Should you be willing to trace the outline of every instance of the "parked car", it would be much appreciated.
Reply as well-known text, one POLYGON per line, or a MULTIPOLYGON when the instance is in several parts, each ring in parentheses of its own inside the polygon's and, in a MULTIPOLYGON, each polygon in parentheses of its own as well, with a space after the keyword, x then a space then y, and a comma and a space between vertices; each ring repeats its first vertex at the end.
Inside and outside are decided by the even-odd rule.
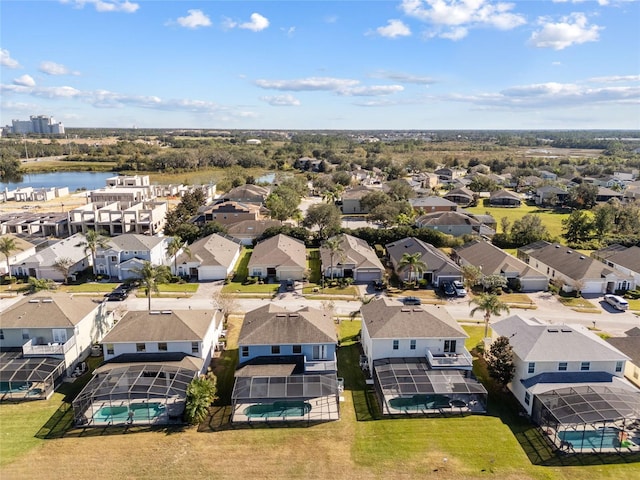
POLYGON ((443 290, 445 296, 456 296, 456 290, 453 285, 449 282, 445 282, 442 286, 442 290, 443 290))
POLYGON ((461 281, 453 281, 452 284, 455 290, 456 294, 456 296, 461 297, 465 297, 467 294, 466 288, 465 290, 464 285, 461 281))
POLYGON ((123 291, 115 291, 109 294, 108 293, 107 300, 110 301, 123 301, 128 297, 128 293, 123 291))
POLYGON ((385 289, 385 284, 381 281, 378 280, 373 282, 374 289, 377 291, 381 291, 385 289))
POLYGON ((295 287, 294 281, 291 279, 287 279, 286 282, 286 290, 289 291, 293 291, 295 287))
POLYGON ((420 298, 412 296, 409 296, 404 298, 403 303, 406 305, 421 305, 421 301, 420 298))
POLYGON ((628 302, 623 298, 619 296, 611 294, 607 294, 603 297, 605 301, 616 309, 622 311, 627 310, 629 306, 628 302))

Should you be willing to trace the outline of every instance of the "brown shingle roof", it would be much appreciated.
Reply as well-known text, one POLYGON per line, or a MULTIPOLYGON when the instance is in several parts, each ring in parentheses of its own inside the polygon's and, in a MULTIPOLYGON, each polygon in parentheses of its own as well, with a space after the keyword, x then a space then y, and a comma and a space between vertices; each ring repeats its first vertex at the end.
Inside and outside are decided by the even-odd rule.
POLYGON ((465 332, 444 308, 439 306, 417 306, 409 307, 393 303, 384 297, 365 304, 361 307, 362 320, 371 338, 410 338, 414 339, 425 338, 467 338, 468 336, 465 332))
POLYGON ((241 246, 235 241, 217 234, 213 234, 196 241, 189 248, 191 256, 183 252, 177 259, 177 263, 198 261, 200 265, 229 267, 234 258, 241 246))
POLYGON ((304 243, 300 240, 281 234, 267 239, 257 244, 253 251, 248 265, 249 271, 255 266, 263 266, 276 267, 289 266, 306 268, 306 251, 304 243))
POLYGON ((238 342, 242 345, 271 345, 294 344, 310 344, 333 343, 337 341, 334 323, 331 317, 322 311, 308 307, 293 312, 273 304, 269 304, 249 312, 245 316, 238 342))
POLYGON ((68 328, 76 325, 99 306, 90 298, 79 296, 72 297, 67 294, 44 292, 24 298, 0 314, 0 327, 5 328, 68 328))
POLYGON ((221 312, 209 310, 168 310, 155 312, 143 311, 129 311, 103 339, 103 343, 158 342, 187 341, 199 341, 203 339, 212 322, 218 323, 222 321, 221 312))

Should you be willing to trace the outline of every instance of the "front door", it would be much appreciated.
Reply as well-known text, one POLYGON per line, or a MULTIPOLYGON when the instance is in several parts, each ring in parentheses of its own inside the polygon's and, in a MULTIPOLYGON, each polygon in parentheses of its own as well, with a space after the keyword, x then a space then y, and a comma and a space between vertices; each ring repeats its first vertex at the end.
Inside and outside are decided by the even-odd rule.
POLYGON ((64 329, 53 329, 52 332, 54 344, 55 343, 63 344, 67 342, 67 331, 64 329))

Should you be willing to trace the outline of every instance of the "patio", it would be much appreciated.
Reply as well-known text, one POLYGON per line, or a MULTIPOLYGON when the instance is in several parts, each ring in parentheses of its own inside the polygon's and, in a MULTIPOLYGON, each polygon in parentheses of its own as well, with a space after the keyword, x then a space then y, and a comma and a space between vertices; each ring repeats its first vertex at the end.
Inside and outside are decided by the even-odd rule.
POLYGON ((64 360, 50 357, 37 358, 33 357, 24 357, 18 352, 1 352, 0 357, 0 400, 37 400, 49 398, 53 393, 58 383, 65 371, 64 360))

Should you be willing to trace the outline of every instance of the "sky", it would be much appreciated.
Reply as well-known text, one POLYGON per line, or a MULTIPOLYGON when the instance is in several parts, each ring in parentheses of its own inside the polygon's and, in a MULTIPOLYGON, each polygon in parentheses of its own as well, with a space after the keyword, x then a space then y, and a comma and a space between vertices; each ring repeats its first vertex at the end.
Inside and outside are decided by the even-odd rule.
POLYGON ((140 128, 393 130, 484 129, 640 129, 640 0, 528 0, 504 1, 476 0, 249 1, 133 0, 1 0, 0 5, 0 125, 10 124, 12 119, 26 120, 32 115, 47 115, 69 127, 140 128))

